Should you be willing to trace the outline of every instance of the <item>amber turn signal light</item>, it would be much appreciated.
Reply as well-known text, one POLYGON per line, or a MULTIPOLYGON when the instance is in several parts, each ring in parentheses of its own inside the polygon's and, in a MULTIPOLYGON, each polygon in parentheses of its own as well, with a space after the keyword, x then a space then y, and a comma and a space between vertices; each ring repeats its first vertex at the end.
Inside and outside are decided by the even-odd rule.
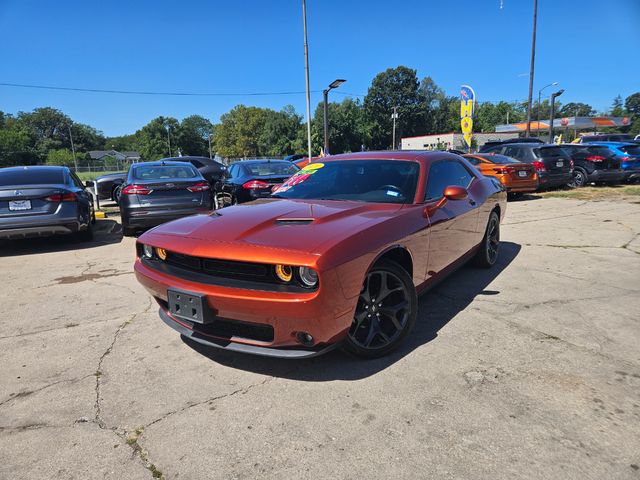
POLYGON ((155 250, 156 253, 159 258, 164 261, 167 257, 167 252, 166 250, 162 248, 156 247, 155 250))
POLYGON ((293 277, 293 271, 291 267, 292 266, 282 265, 279 264, 275 266, 275 273, 279 280, 287 283, 291 281, 293 277))

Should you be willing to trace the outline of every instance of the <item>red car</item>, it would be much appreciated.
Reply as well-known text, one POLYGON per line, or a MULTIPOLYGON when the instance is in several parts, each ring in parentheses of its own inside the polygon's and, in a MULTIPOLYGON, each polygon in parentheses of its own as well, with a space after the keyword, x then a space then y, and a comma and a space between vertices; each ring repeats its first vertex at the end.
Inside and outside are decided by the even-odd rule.
POLYGON ((182 334, 208 346, 269 356, 296 358, 315 356, 339 345, 364 358, 382 356, 397 347, 410 333, 417 318, 417 295, 471 258, 480 266, 490 267, 497 261, 499 246, 499 226, 506 209, 506 192, 495 179, 482 176, 466 159, 447 152, 365 152, 327 157, 300 170, 277 189, 272 197, 170 222, 148 231, 138 239, 135 269, 138 280, 158 302, 161 320, 182 334))

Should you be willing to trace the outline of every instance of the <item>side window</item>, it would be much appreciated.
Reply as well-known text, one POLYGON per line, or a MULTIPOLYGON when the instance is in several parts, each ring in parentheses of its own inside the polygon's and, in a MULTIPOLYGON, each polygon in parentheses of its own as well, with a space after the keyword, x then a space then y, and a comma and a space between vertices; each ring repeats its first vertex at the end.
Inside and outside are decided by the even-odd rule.
POLYGON ((477 158, 473 157, 465 157, 467 161, 468 161, 473 165, 478 165, 481 163, 477 158))
POLYGON ((237 164, 233 164, 235 165, 231 165, 228 171, 230 179, 231 178, 237 177, 239 169, 239 165, 237 164))
POLYGON ((200 161, 192 159, 190 162, 194 167, 198 168, 198 169, 203 167, 204 165, 200 161))
POLYGON ((434 163, 429 169, 425 196, 425 200, 432 200, 442 198, 444 190, 448 186, 461 186, 467 189, 474 177, 469 172, 460 162, 448 160, 434 163))

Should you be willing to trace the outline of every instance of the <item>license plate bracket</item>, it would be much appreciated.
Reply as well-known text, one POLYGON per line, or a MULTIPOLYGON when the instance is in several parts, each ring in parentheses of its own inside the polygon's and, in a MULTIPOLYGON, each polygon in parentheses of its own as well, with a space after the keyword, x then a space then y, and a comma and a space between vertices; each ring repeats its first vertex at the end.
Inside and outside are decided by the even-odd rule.
POLYGON ((169 307, 169 313, 176 318, 196 323, 203 324, 213 323, 215 317, 209 308, 207 303, 205 294, 197 293, 174 289, 168 289, 167 292, 169 307))
POLYGON ((18 211, 31 210, 32 208, 31 201, 29 200, 16 200, 14 201, 9 201, 9 210, 12 211, 18 211))
POLYGON ((564 166, 564 161, 557 161, 556 163, 556 167, 560 167, 559 168, 564 166))
POLYGON ((525 177, 527 176, 527 172, 525 171, 519 171, 518 174, 519 177, 525 177))

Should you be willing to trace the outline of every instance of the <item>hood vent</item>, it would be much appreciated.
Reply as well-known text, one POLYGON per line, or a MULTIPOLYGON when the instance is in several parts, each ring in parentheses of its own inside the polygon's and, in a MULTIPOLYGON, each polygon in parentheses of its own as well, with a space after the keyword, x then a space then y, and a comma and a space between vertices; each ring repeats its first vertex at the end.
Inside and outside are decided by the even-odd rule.
POLYGON ((291 225, 308 224, 313 222, 315 220, 312 218, 288 218, 284 217, 286 218, 280 218, 276 219, 275 223, 279 225, 291 225))

